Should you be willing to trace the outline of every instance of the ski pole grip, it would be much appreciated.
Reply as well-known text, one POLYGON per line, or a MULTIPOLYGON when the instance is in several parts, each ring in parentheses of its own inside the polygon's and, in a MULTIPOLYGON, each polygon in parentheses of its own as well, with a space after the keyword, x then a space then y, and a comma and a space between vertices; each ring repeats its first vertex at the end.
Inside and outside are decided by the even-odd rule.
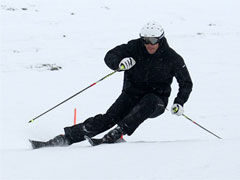
POLYGON ((125 68, 125 66, 123 65, 121 65, 120 70, 124 70, 125 68))
POLYGON ((31 123, 35 120, 33 119, 28 122, 29 123, 31 123))
POLYGON ((178 107, 174 107, 173 110, 175 113, 178 112, 178 107))

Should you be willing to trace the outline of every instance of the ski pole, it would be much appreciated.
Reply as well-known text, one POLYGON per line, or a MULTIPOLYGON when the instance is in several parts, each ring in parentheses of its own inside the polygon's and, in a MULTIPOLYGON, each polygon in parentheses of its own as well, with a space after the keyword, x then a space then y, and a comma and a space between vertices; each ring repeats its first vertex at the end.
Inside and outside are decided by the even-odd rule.
MULTIPOLYGON (((196 122, 194 121, 190 118, 184 114, 181 115, 190 121, 195 124, 209 133, 220 139, 223 139, 212 132, 202 126, 196 122)), ((174 110, 176 113, 178 110, 176 106, 176 108, 172 110, 174 110)), ((169 111, 167 108, 165 109, 169 111)))
POLYGON ((116 70, 108 74, 99 80, 93 83, 87 87, 78 92, 70 97, 61 102, 53 107, 44 112, 36 117, 30 120, 28 123, 32 123, 33 122, 40 117, 54 109, 62 104, 76 96, 81 93, 93 86, 102 81, 108 77, 114 74, 120 70, 116 70))
POLYGON ((194 121, 190 118, 184 114, 181 115, 183 116, 187 119, 195 124, 209 133, 220 139, 222 139, 222 138, 210 131, 202 126, 196 122, 194 121))

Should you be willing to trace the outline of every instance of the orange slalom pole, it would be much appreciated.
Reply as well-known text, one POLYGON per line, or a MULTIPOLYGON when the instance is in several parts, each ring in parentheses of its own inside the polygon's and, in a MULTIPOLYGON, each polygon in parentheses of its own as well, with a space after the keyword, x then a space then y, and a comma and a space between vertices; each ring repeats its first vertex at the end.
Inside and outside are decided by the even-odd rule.
POLYGON ((76 108, 74 108, 74 125, 76 125, 76 118, 77 112, 76 108))

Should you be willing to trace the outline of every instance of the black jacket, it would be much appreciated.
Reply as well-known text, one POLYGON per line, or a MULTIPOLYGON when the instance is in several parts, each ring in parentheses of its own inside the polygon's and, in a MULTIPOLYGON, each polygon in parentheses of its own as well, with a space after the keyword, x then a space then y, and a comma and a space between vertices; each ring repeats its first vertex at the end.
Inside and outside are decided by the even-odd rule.
POLYGON ((131 57, 135 59, 136 65, 129 70, 124 72, 124 82, 123 89, 126 93, 131 94, 135 96, 143 96, 148 93, 153 93, 159 96, 164 100, 167 106, 168 101, 171 91, 171 84, 175 76, 179 85, 179 90, 177 96, 174 101, 174 103, 178 103, 182 105, 187 101, 192 89, 193 84, 186 66, 182 57, 176 53, 173 49, 169 47, 166 38, 162 38, 159 44, 160 45, 156 53, 152 55, 148 53, 141 39, 138 39, 129 41, 127 44, 123 44, 116 47, 108 52, 105 57, 105 62, 111 69, 116 70, 119 68, 119 64, 122 59, 127 57, 131 57))

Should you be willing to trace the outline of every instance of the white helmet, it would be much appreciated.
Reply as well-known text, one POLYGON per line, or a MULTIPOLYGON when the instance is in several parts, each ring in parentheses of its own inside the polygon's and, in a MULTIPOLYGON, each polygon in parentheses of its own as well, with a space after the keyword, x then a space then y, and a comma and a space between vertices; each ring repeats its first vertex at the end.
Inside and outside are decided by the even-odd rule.
POLYGON ((164 36, 164 31, 161 25, 154 21, 151 21, 144 25, 140 32, 140 37, 156 37, 160 39, 164 36))

